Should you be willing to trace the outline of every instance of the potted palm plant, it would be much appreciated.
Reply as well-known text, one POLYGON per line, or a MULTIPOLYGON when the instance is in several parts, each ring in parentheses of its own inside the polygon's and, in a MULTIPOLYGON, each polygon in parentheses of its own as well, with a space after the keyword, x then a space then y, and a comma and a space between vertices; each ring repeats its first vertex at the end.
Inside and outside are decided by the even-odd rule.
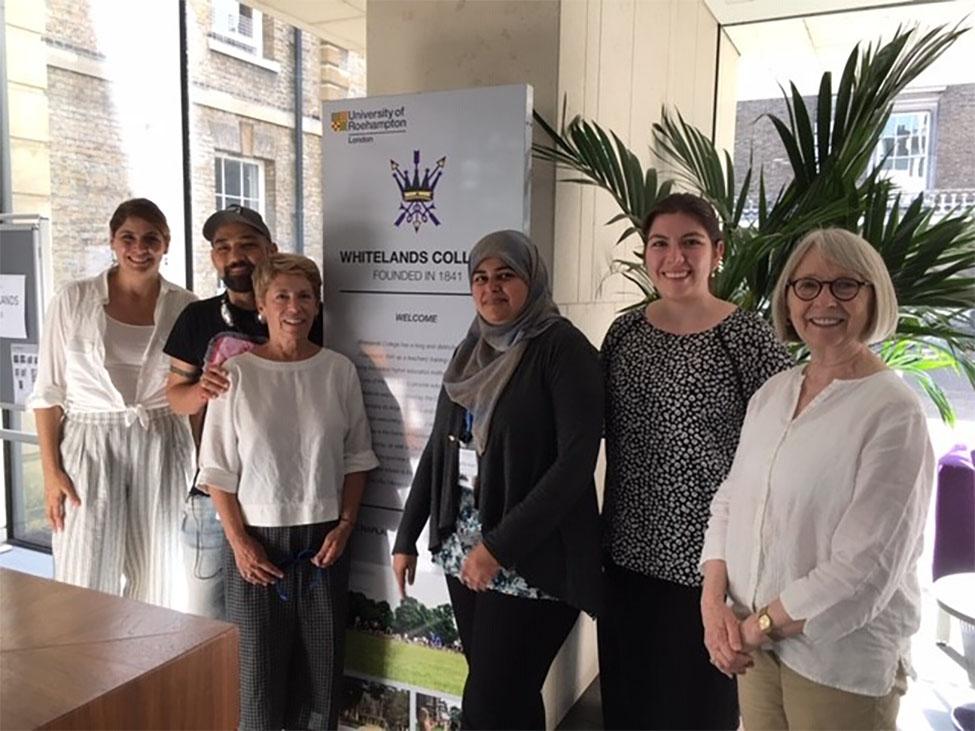
MULTIPOLYGON (((785 94, 788 119, 768 115, 786 151, 793 180, 770 196, 762 169, 748 168, 740 179, 729 154, 718 150, 712 140, 675 111, 664 109, 660 121, 651 127, 657 158, 677 171, 672 179, 663 180, 654 167, 644 169, 638 157, 613 132, 579 116, 556 129, 536 112, 535 121, 553 141, 533 146, 534 155, 575 173, 566 181, 598 186, 612 195, 621 212, 606 224, 626 223, 618 245, 640 235, 640 225, 649 210, 677 184, 697 191, 712 203, 723 220, 726 251, 723 267, 714 280, 716 295, 769 316, 770 296, 779 273, 794 244, 813 227, 839 226, 861 233, 883 255, 898 293, 900 317, 897 333, 879 348, 889 366, 913 376, 936 406, 945 423, 954 424, 955 415, 951 403, 930 374, 945 367, 963 373, 975 390, 975 334, 965 320, 975 301, 975 214, 959 208, 940 218, 924 202, 923 193, 907 202, 883 173, 874 153, 897 95, 967 30, 943 26, 925 33, 901 29, 887 42, 852 49, 835 90, 831 73, 824 72, 812 110, 793 83, 785 94), (753 221, 744 220, 745 205, 757 186, 757 214, 753 221)), ((635 308, 656 296, 637 256, 616 259, 616 269, 639 286, 645 297, 635 308)))

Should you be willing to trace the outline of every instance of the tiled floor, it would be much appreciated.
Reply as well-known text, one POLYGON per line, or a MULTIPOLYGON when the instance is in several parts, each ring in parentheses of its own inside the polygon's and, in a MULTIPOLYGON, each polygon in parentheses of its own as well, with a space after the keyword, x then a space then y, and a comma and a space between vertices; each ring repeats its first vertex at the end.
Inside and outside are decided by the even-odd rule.
POLYGON ((3 545, 0 549, 8 549, 0 552, 0 568, 7 568, 45 578, 53 578, 53 563, 51 555, 13 546, 3 545))

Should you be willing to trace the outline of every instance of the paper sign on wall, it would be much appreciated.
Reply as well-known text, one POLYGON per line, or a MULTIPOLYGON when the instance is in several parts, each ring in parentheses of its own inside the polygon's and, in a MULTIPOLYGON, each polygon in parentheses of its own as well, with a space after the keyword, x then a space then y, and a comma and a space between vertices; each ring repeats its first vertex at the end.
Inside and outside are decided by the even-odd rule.
POLYGON ((26 275, 18 275, 5 274, 0 276, 0 337, 12 339, 21 339, 27 337, 26 322, 26 275))

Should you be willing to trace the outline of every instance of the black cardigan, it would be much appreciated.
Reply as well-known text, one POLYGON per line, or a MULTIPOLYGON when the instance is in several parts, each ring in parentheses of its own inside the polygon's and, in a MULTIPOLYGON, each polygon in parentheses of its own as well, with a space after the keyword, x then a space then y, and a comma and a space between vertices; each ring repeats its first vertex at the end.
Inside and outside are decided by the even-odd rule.
MULTIPOLYGON (((503 566, 514 569, 532 585, 593 615, 602 601, 598 509, 593 474, 602 432, 603 386, 597 352, 582 333, 563 319, 529 342, 522 359, 495 406, 485 449, 479 460, 477 500, 485 546, 503 566)), ((463 433, 464 408, 450 401, 442 388, 431 436, 421 457, 399 527, 393 553, 416 554, 416 541, 430 516, 429 547, 434 552, 455 529, 460 491, 458 480, 458 442, 447 438, 463 433)))

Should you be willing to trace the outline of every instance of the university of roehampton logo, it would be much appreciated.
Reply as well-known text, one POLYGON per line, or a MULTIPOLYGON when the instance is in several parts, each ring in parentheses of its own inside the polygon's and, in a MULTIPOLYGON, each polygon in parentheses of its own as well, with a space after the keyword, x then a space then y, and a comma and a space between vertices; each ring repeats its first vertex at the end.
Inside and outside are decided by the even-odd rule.
POLYGON ((412 175, 409 169, 404 169, 394 160, 390 161, 393 177, 399 188, 401 197, 398 216, 394 223, 398 228, 405 220, 417 233, 422 224, 431 222, 438 227, 441 223, 434 211, 435 207, 434 196, 436 187, 443 173, 446 157, 441 157, 432 170, 428 167, 424 169, 422 179, 420 175, 420 152, 414 149, 412 175))
POLYGON ((331 113, 331 127, 334 132, 338 132, 347 131, 349 126, 349 111, 339 111, 331 113))

